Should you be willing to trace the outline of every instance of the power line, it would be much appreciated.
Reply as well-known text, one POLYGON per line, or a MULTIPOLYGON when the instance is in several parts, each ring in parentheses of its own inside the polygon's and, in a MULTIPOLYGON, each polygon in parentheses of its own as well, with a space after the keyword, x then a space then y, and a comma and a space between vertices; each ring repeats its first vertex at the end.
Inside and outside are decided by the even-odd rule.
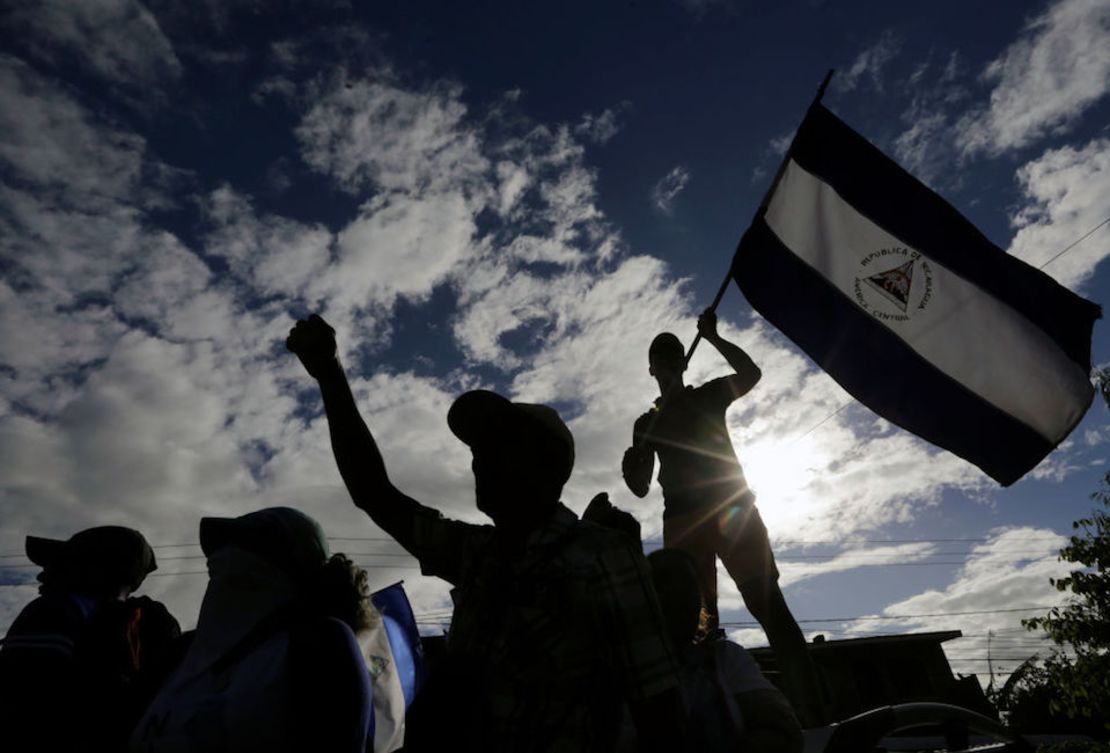
MULTIPOLYGON (((835 539, 781 539, 773 542, 776 547, 793 546, 852 546, 862 544, 901 544, 924 543, 982 543, 996 540, 996 538, 980 537, 921 537, 919 538, 886 538, 864 539, 849 538, 835 539)), ((387 537, 329 537, 328 541, 371 542, 391 543, 399 545, 395 538, 387 537)), ((1067 533, 1042 536, 1019 536, 1008 540, 1014 542, 1051 541, 1067 537, 1067 533)), ((199 542, 169 543, 150 545, 154 549, 192 547, 200 547, 199 542)), ((0 558, 21 558, 26 557, 25 553, 0 554, 0 558)), ((661 543, 662 538, 652 538, 644 539, 644 544, 661 543)))
MULTIPOLYGON (((776 558, 778 562, 805 565, 838 564, 847 566, 843 569, 859 569, 883 567, 951 567, 967 565, 969 559, 957 560, 930 560, 874 562, 858 561, 869 557, 865 555, 811 555, 794 557, 788 556, 776 558)), ((348 556, 369 557, 380 557, 409 560, 415 559, 412 555, 395 553, 355 553, 348 556)), ((1032 558, 1009 559, 1008 563, 1018 565, 1044 561, 1055 558, 1055 554, 1032 558)), ((32 563, 0 564, 0 571, 7 570, 34 569, 41 566, 32 563)), ((202 555, 164 558, 164 561, 193 561, 207 559, 202 555)), ((364 568, 386 568, 395 566, 374 562, 354 562, 358 566, 364 568)), ((883 558, 889 555, 870 555, 871 558, 883 558)), ((160 573, 160 575, 169 575, 174 573, 160 573)))
MULTIPOLYGON (((1028 606, 1030 607, 928 613, 895 615, 865 615, 841 617, 797 619, 798 623, 847 622, 869 620, 890 620, 958 616, 1012 613, 1046 610, 1052 608, 1047 606, 1028 606)), ((720 625, 729 627, 740 626, 760 626, 756 621, 722 621, 720 625)), ((418 622, 438 623, 449 621, 423 613, 416 616, 418 622)), ((855 638, 864 638, 894 635, 904 635, 904 632, 880 632, 851 636, 855 638)), ((985 637, 986 634, 966 634, 960 638, 985 637)), ((844 632, 843 629, 829 628, 824 632, 844 632)), ((1024 628, 1003 628, 1003 630, 1020 630, 1024 632, 1024 628)))
POLYGON ((1041 271, 1047 266, 1066 253, 1081 242, 1086 239, 1103 226, 1110 222, 1110 217, 1107 217, 1088 231, 1078 239, 1069 245, 1038 267, 1041 271))
MULTIPOLYGON (((1031 606, 1027 607, 987 610, 979 610, 893 615, 865 615, 830 618, 816 618, 796 619, 797 623, 846 622, 868 620, 887 620, 928 618, 954 616, 961 616, 1039 611, 1051 609, 1051 606, 1031 606)), ((757 621, 740 621, 726 622, 722 621, 720 625, 760 625, 757 621)))

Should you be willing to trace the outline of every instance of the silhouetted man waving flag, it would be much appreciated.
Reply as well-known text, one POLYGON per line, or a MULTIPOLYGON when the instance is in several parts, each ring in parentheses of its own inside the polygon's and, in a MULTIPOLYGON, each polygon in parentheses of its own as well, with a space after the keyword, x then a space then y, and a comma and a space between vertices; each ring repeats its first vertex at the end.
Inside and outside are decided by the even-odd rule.
POLYGON ((716 563, 718 556, 739 588, 746 606, 764 629, 803 722, 812 727, 825 721, 820 691, 803 634, 788 608, 778 582, 779 575, 764 525, 737 458, 726 424, 726 411, 733 402, 753 389, 763 374, 744 350, 718 335, 716 315, 708 310, 698 319, 698 335, 714 346, 736 372, 695 387, 685 384, 686 357, 682 343, 673 333, 658 334, 649 347, 649 372, 658 382, 660 395, 652 409, 635 421, 632 446, 626 451, 621 467, 628 488, 640 498, 648 493, 656 455, 661 463, 658 478, 664 497, 663 546, 687 551, 696 567, 709 614, 709 631, 718 626, 716 563))
POLYGON ((336 352, 334 330, 316 315, 293 328, 286 343, 320 384, 339 470, 356 505, 419 560, 424 574, 439 576, 452 584, 455 609, 446 644, 447 661, 431 674, 413 709, 414 718, 406 736, 406 751, 608 751, 614 748, 625 703, 631 710, 641 751, 682 751, 683 724, 675 661, 670 650, 645 559, 621 534, 580 520, 558 500, 575 462, 573 437, 555 410, 546 406, 512 402, 490 391, 474 390, 456 399, 447 416, 451 431, 471 448, 477 507, 493 519, 493 527, 448 520, 394 487, 374 439, 359 414, 336 352))

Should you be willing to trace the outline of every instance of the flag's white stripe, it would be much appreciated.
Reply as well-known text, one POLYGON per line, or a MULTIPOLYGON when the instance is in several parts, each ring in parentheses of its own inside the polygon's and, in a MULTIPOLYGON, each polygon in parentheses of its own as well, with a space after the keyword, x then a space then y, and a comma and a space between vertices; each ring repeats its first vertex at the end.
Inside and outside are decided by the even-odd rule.
MULTIPOLYGON (((928 361, 986 401, 1018 419, 1055 444, 1062 440, 1089 404, 1091 388, 1087 374, 1044 333, 1013 308, 921 253, 931 272, 931 290, 925 307, 918 309, 926 278, 920 261, 914 268, 914 291, 906 320, 876 319, 928 361)), ((900 255, 872 257, 866 266, 861 266, 864 259, 880 249, 903 248, 919 252, 873 223, 837 194, 834 188, 790 160, 767 210, 766 222, 783 244, 864 310, 890 315, 898 310, 883 306, 868 286, 857 287, 862 280, 899 262, 900 255)), ((880 374, 884 365, 880 362, 873 365, 880 374)))
POLYGON ((372 692, 375 726, 373 746, 374 753, 388 753, 402 746, 404 741, 405 719, 405 702, 402 686, 396 668, 390 640, 384 624, 380 624, 373 629, 360 634, 359 640, 363 655, 373 676, 372 692))

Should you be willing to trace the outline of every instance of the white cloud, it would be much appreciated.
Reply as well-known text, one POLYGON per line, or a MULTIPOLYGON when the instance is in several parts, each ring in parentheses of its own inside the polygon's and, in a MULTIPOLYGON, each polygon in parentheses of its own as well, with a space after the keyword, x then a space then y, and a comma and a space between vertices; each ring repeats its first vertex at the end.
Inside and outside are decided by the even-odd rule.
POLYGON ((961 179, 961 171, 952 169, 961 165, 961 156, 957 147, 958 135, 955 125, 971 96, 971 91, 963 80, 963 71, 958 53, 953 52, 941 68, 927 60, 910 75, 906 90, 913 93, 912 99, 899 118, 908 128, 895 138, 893 145, 894 153, 900 163, 921 180, 930 184, 940 183, 958 186, 961 179))
POLYGON ((603 144, 612 139, 621 129, 621 125, 618 120, 622 111, 627 109, 627 103, 617 108, 604 109, 600 114, 585 113, 573 130, 576 135, 592 143, 603 144))
POLYGON ((1069 476, 1085 468, 1078 459, 1072 456, 1070 452, 1074 447, 1074 439, 1069 439, 1061 444, 1053 453, 1038 464, 1029 474, 1031 478, 1041 480, 1048 480, 1058 483, 1065 481, 1069 476))
MULTIPOLYGON (((948 587, 929 590, 887 606, 882 614, 888 617, 925 614, 942 616, 883 620, 881 629, 913 631, 959 629, 969 637, 945 645, 955 672, 984 674, 988 631, 997 632, 1000 637, 993 647, 996 652, 1016 635, 1028 636, 1020 645, 1013 645, 1003 654, 1008 657, 1032 655, 1037 649, 1037 634, 1020 632, 1020 618, 1043 614, 1044 608, 1062 603, 1063 595, 1049 583, 1049 578, 1060 577, 1069 572, 1069 565, 1058 561, 1055 555, 1067 538, 1051 530, 1024 527, 996 530, 986 543, 974 546, 966 564, 959 570, 948 587), (1041 608, 1028 611, 1014 611, 1025 607, 1041 608), (973 611, 979 614, 947 614, 973 611)), ((860 621, 851 628, 854 633, 874 632, 876 622, 860 621)), ((1014 668, 1021 660, 1010 658, 999 662, 1002 668, 1014 668)))
POLYGON ((781 157, 785 155, 794 137, 794 131, 789 131, 771 139, 768 146, 769 149, 773 155, 781 157))
POLYGON ((181 76, 182 67, 171 44, 152 13, 139 0, 84 0, 77 2, 62 0, 18 0, 8 4, 4 19, 10 34, 18 30, 21 42, 48 60, 63 55, 72 56, 111 83, 146 87, 181 76))
POLYGON ((993 155, 1027 146, 1043 136, 1067 131, 1085 110, 1103 97, 1110 88, 1110 0, 1059 0, 1028 25, 1021 37, 984 69, 983 78, 994 85, 988 107, 965 116, 958 126, 960 146, 965 153, 985 152, 993 155))
POLYGON ((329 283, 339 304, 346 302, 358 307, 369 301, 380 301, 390 307, 396 296, 405 296, 415 300, 423 299, 456 268, 459 263, 473 253, 471 243, 475 228, 472 211, 460 193, 426 195, 418 200, 401 195, 379 197, 362 206, 359 218, 346 226, 337 236, 338 255, 334 278, 329 283))
POLYGON ((270 215, 258 216, 249 199, 225 185, 210 194, 205 207, 213 226, 204 244, 208 253, 226 260, 234 274, 262 295, 280 294, 304 298, 329 262, 334 235, 320 224, 309 225, 270 215))
POLYGON ((446 186, 455 190, 480 191, 482 177, 489 166, 479 148, 477 131, 466 123, 466 111, 458 85, 442 83, 426 91, 408 91, 387 81, 351 80, 340 78, 308 110, 296 131, 302 147, 302 157, 310 167, 335 178, 340 186, 354 194, 372 189, 415 192, 443 190, 446 186))
POLYGON ((1048 151, 1019 170, 1017 176, 1027 203, 1011 220, 1017 230, 1008 250, 1034 266, 1046 265, 1045 271, 1064 285, 1076 289, 1089 279, 1096 267, 1110 252, 1110 227, 1104 226, 1056 259, 1051 259, 1107 218, 1106 196, 1110 194, 1110 138, 1097 138, 1080 147, 1067 146, 1048 151))
POLYGON ((497 164, 496 170, 498 180, 500 184, 498 212, 503 216, 508 216, 517 205, 519 200, 531 182, 531 177, 524 166, 509 160, 503 160, 497 164))
POLYGON ((946 168, 950 167, 952 156, 948 116, 942 112, 923 113, 915 114, 909 111, 902 117, 913 124, 896 138, 894 145, 895 154, 902 165, 913 174, 924 181, 931 181, 944 173, 946 168))
MULTIPOLYGON (((786 589, 818 576, 906 563, 929 561, 938 551, 935 544, 921 542, 898 545, 870 547, 853 547, 850 543, 836 553, 807 560, 803 554, 784 555, 780 552, 776 556, 776 563, 780 573, 780 585, 786 589)), ((718 563, 719 606, 721 610, 737 611, 745 607, 739 591, 722 564, 718 563)))
POLYGON ((13 57, 0 56, 0 160, 13 171, 18 185, 34 187, 37 201, 49 196, 52 201, 64 203, 95 203, 99 206, 133 195, 140 182, 144 143, 138 136, 107 126, 48 79, 13 57))
POLYGON ((832 84, 834 89, 841 92, 849 92, 857 88, 861 79, 867 78, 878 92, 883 92, 883 74, 888 63, 901 52, 902 42, 889 28, 883 32, 875 44, 858 54, 850 67, 845 71, 833 77, 832 84))
POLYGON ((684 190, 690 179, 691 175, 688 169, 680 165, 675 167, 656 183, 651 192, 651 200, 654 207, 664 214, 669 215, 673 212, 673 207, 676 197, 684 190))

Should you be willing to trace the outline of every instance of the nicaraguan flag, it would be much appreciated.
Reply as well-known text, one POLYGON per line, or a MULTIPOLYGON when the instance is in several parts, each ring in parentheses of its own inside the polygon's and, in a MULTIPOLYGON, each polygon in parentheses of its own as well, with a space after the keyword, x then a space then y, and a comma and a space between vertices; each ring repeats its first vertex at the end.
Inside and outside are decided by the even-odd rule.
POLYGON ((731 272, 751 305, 797 344, 851 394, 881 416, 977 465, 1004 486, 1015 482, 1065 439, 1090 406, 1094 391, 1089 378, 1091 332, 1100 307, 1068 291, 1045 274, 997 248, 951 206, 816 102, 799 128, 775 186, 742 239, 731 272))
POLYGON ((377 753, 388 753, 401 747, 404 743, 405 715, 423 679, 424 673, 423 655, 419 635, 411 606, 400 582, 372 594, 372 602, 381 614, 382 624, 363 639, 361 647, 373 680, 373 750, 377 753))

